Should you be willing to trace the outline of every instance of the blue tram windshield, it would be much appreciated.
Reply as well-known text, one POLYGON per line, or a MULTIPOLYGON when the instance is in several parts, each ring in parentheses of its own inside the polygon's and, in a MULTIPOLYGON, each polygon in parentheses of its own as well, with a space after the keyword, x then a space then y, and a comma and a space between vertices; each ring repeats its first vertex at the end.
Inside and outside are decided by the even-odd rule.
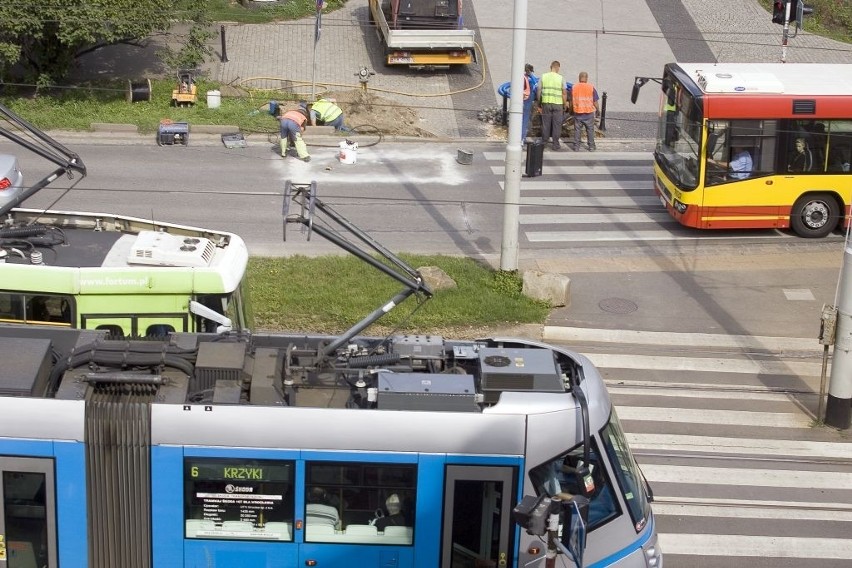
POLYGON ((645 526, 650 510, 650 505, 646 491, 646 483, 633 456, 628 447, 624 433, 614 408, 610 420, 601 433, 601 438, 626 503, 635 528, 639 532, 645 526))

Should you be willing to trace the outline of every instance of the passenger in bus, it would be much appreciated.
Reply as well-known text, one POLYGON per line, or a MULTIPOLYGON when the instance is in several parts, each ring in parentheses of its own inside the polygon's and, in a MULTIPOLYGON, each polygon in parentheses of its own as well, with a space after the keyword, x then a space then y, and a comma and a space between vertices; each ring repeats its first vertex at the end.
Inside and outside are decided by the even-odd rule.
POLYGON ((340 527, 340 516, 337 507, 333 504, 333 500, 323 487, 313 486, 307 493, 306 498, 307 502, 306 507, 306 522, 309 524, 324 524, 333 526, 338 530, 340 527))
POLYGON ((728 162, 708 158, 708 163, 728 171, 728 178, 736 180, 748 179, 753 171, 753 161, 750 153, 744 146, 733 146, 732 151, 733 158, 728 162))
POLYGON ((795 140, 794 149, 788 159, 788 172, 806 172, 811 171, 813 164, 813 157, 804 137, 800 137, 795 140))
POLYGON ((384 531, 385 527, 390 526, 407 526, 406 516, 402 513, 402 504, 398 495, 395 493, 389 496, 385 502, 385 509, 386 513, 376 519, 374 524, 378 531, 384 531))

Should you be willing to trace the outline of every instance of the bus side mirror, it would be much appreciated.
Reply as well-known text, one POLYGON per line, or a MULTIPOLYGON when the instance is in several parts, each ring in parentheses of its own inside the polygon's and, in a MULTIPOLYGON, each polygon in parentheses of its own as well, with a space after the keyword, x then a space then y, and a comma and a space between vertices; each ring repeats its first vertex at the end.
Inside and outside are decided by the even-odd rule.
POLYGON ((631 101, 634 105, 638 98, 639 92, 642 86, 647 83, 649 79, 644 77, 634 77, 634 83, 632 88, 631 97, 631 101))

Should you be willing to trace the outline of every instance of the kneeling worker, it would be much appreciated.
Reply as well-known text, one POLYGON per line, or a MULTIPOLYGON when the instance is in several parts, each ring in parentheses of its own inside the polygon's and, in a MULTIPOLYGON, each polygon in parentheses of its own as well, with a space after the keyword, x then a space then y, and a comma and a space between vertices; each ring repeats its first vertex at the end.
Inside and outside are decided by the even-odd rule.
POLYGON ((344 118, 342 109, 336 105, 335 99, 326 99, 322 98, 313 103, 310 109, 311 123, 315 125, 323 125, 332 126, 337 130, 343 132, 349 132, 352 130, 344 124, 344 118))
POLYGON ((306 145, 302 138, 308 118, 308 112, 304 109, 299 109, 286 111, 280 118, 280 145, 282 157, 286 157, 290 142, 295 146, 299 159, 309 163, 310 157, 306 145))

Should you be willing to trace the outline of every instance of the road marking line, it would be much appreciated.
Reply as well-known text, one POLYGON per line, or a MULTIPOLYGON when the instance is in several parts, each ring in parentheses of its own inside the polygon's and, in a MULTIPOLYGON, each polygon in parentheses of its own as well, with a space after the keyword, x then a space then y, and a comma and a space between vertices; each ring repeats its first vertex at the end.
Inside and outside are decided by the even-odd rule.
MULTIPOLYGON (((604 162, 610 160, 620 160, 644 163, 651 169, 653 166, 653 160, 648 152, 629 152, 607 151, 596 151, 595 153, 566 151, 560 153, 546 152, 545 157, 548 161, 573 161, 604 162)), ((485 159, 489 161, 505 161, 506 152, 498 152, 486 151, 482 153, 485 159)))
POLYGON ((661 533, 659 537, 660 546, 664 554, 714 557, 751 557, 852 560, 852 539, 793 537, 695 534, 661 533))
MULTIPOLYGON (((546 180, 536 181, 522 180, 520 185, 521 190, 538 191, 562 191, 585 190, 606 190, 611 189, 634 190, 648 189, 649 190, 653 188, 653 181, 650 177, 647 181, 621 180, 597 181, 570 181, 546 180)), ((505 189, 505 182, 499 182, 502 189, 505 189)))
POLYGON ((748 360, 684 357, 672 357, 647 355, 590 353, 584 353, 597 367, 604 368, 633 369, 667 371, 734 373, 744 374, 767 375, 820 376, 822 369, 821 363, 815 363, 792 361, 748 360))
POLYGON ((651 464, 643 463, 642 470, 650 483, 666 483, 735 486, 746 486, 766 488, 797 488, 834 490, 852 487, 852 472, 838 472, 791 470, 703 467, 651 464))
POLYGON ((626 213, 623 214, 520 214, 519 219, 520 224, 578 224, 602 224, 625 223, 660 223, 676 225, 676 221, 666 213, 626 213))
POLYGON ((744 400, 778 402, 790 402, 790 396, 783 393, 761 392, 715 390, 667 388, 646 388, 616 385, 608 382, 607 387, 611 395, 619 395, 648 396, 656 398, 695 398, 721 400, 730 399, 740 401, 744 400))
MULTIPOLYGON (((637 166, 607 165, 603 163, 597 163, 593 164, 587 165, 556 166, 549 163, 546 169, 546 174, 569 175, 614 175, 618 174, 627 175, 649 175, 652 171, 649 166, 637 166)), ((498 166, 491 166, 492 173, 496 175, 505 175, 505 166, 500 165, 498 166)))
POLYGON ((624 420, 679 423, 684 424, 707 424, 717 426, 729 425, 738 426, 786 428, 809 428, 811 424, 810 418, 799 413, 767 412, 708 409, 652 407, 624 406, 616 405, 618 415, 624 420))
POLYGON ((521 205, 537 205, 554 206, 599 208, 604 207, 623 207, 636 209, 642 207, 652 207, 657 211, 661 211, 660 203, 658 198, 651 196, 621 197, 603 196, 605 197, 522 197, 521 201, 521 205))
POLYGON ((646 345, 757 349, 773 351, 794 350, 823 351, 816 338, 807 338, 715 334, 706 333, 668 332, 570 327, 545 326, 545 332, 550 340, 624 343, 646 345))
MULTIPOLYGON (((762 507, 750 507, 674 504, 666 504, 655 501, 652 506, 655 516, 665 515, 672 516, 757 519, 852 522, 852 511, 827 511, 823 510, 776 508, 770 506, 762 507)), ((813 502, 809 506, 814 507, 813 502)))
MULTIPOLYGON (((819 458, 852 460, 852 443, 821 442, 817 441, 740 438, 642 433, 626 433, 628 441, 633 450, 681 450, 685 451, 768 456, 799 456, 811 459, 819 458)), ((847 505, 851 510, 852 505, 847 505)))

